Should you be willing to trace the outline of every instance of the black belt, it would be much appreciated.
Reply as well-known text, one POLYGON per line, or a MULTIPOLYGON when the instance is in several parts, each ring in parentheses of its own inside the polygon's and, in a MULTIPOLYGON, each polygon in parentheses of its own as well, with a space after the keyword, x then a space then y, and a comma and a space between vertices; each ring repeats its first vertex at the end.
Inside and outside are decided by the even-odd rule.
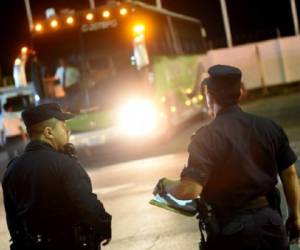
POLYGON ((257 199, 252 200, 240 208, 239 210, 243 211, 244 210, 248 210, 257 209, 269 206, 269 203, 266 197, 267 196, 260 196, 256 198, 257 199))
POLYGON ((215 213, 217 217, 227 217, 251 211, 269 206, 269 203, 266 197, 267 196, 260 196, 239 207, 214 207, 213 210, 215 213))

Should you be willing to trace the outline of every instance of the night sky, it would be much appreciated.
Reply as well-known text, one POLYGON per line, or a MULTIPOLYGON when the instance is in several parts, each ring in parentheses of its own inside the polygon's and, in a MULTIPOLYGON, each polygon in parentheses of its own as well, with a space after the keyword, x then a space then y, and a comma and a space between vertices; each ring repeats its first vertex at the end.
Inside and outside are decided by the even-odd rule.
MULTIPOLYGON (((294 32, 289 0, 226 0, 233 38, 233 44, 240 44, 262 40, 276 37, 278 33, 282 36, 293 35, 294 32)), ((25 5, 23 0, 0 0, 0 21, 1 37, 0 35, 1 51, 0 64, 4 75, 11 73, 12 64, 14 59, 18 53, 21 46, 27 43, 29 39, 28 26, 25 9, 25 5)), ((225 47, 226 43, 219 0, 161 0, 165 8, 201 19, 207 31, 208 37, 214 48, 225 47)), ((57 10, 65 8, 69 8, 77 10, 89 7, 89 0, 30 0, 34 18, 42 18, 46 8, 53 7, 57 10)), ((298 7, 298 14, 300 18, 300 0, 295 0, 298 7)), ((144 2, 155 4, 155 0, 144 0, 144 2)), ((106 1, 95 0, 97 6, 106 1)))

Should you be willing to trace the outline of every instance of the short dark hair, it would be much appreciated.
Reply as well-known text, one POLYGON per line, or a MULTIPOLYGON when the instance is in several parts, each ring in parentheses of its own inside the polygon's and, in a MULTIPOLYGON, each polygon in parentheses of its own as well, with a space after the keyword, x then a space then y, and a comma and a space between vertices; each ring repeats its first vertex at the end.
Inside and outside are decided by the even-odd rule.
POLYGON ((43 132, 46 127, 56 128, 55 127, 56 125, 58 120, 54 118, 52 118, 47 120, 46 120, 28 127, 27 128, 27 132, 31 140, 32 139, 39 139, 43 132))

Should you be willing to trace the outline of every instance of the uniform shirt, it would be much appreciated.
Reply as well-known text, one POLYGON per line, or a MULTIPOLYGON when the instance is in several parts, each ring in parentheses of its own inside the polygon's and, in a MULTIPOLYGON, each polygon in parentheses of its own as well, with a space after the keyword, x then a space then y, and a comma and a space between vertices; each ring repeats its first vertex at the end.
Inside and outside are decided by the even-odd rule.
POLYGON ((55 78, 59 80, 60 84, 67 88, 79 82, 80 78, 80 73, 78 69, 72 66, 68 66, 64 67, 58 67, 55 74, 55 78))
POLYGON ((55 150, 48 144, 38 141, 32 141, 27 146, 24 153, 10 164, 6 172, 2 183, 7 222, 11 237, 20 224, 24 224, 31 231, 35 233, 48 233, 53 234, 67 231, 70 232, 72 226, 80 224, 89 227, 93 227, 96 233, 105 238, 111 238, 111 217, 105 210, 102 204, 92 192, 92 188, 90 179, 77 160, 55 150))
POLYGON ((281 128, 271 120, 253 115, 244 112, 237 106, 230 106, 220 111, 211 123, 199 129, 193 137, 188 148, 189 156, 187 165, 183 170, 181 176, 192 179, 201 184, 204 188, 201 196, 208 202, 215 206, 234 207, 242 206, 251 200, 259 196, 264 195, 273 189, 277 182, 277 173, 291 166, 296 161, 297 157, 290 147, 287 136, 281 128))
POLYGON ((58 80, 60 85, 63 85, 64 81, 64 68, 65 67, 61 66, 57 68, 55 73, 55 77, 54 75, 55 79, 56 79, 58 80))

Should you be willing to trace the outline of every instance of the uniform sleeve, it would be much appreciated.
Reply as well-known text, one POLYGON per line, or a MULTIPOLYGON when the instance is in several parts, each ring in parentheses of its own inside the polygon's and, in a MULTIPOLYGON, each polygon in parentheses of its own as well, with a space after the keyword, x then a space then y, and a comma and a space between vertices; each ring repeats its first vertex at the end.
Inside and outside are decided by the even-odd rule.
POLYGON ((2 180, 3 199, 6 215, 6 220, 7 224, 11 237, 14 237, 17 226, 17 222, 15 217, 17 217, 13 215, 17 213, 16 212, 11 199, 8 193, 8 189, 7 185, 8 185, 5 179, 2 180))
POLYGON ((215 143, 208 129, 200 129, 192 138, 191 142, 188 148, 189 155, 187 165, 183 170, 181 174, 181 178, 187 178, 192 179, 196 181, 204 187, 210 176, 211 172, 216 164, 215 149, 215 143))
POLYGON ((72 166, 68 166, 67 172, 66 172, 64 177, 65 179, 64 184, 67 195, 78 213, 80 222, 84 224, 89 227, 93 227, 96 231, 96 233, 99 233, 102 238, 111 238, 111 215, 106 212, 103 205, 97 198, 96 194, 92 193, 92 187, 90 179, 85 171, 77 161, 71 160, 72 166))
POLYGON ((288 138, 286 134, 282 128, 277 125, 279 129, 279 133, 278 150, 276 153, 277 157, 276 157, 278 169, 279 172, 289 167, 296 162, 297 158, 296 154, 294 152, 290 146, 288 138))

